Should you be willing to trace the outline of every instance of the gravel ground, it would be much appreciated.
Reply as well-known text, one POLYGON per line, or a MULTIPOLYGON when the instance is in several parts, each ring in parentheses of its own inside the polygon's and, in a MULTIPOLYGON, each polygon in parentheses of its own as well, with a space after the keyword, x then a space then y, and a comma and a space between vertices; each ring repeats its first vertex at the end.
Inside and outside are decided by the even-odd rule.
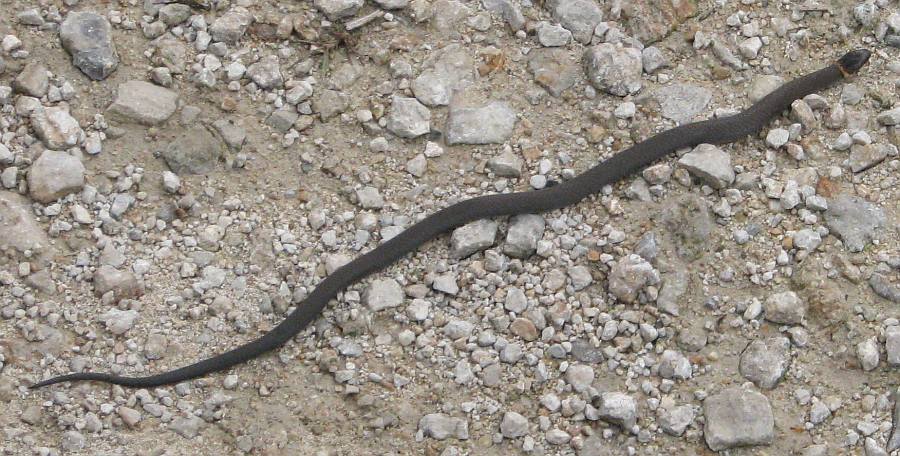
POLYGON ((779 455, 900 455, 900 156, 900 6, 896 1, 558 0, 343 0, 156 3, 152 0, 2 0, 0 7, 0 437, 0 454, 180 455, 185 454, 332 455, 631 455, 684 454, 779 455), (756 136, 730 145, 686 149, 572 207, 549 213, 475 222, 429 243, 416 253, 342 292, 315 324, 278 351, 221 373, 167 387, 138 391, 93 383, 63 384, 32 392, 26 385, 54 375, 86 370, 143 376, 179 367, 239 345, 271 329, 328 273, 436 210, 477 195, 538 189, 569 178, 649 135, 681 123, 738 112, 782 83, 827 64, 857 46, 875 53, 858 78, 799 101, 756 136))

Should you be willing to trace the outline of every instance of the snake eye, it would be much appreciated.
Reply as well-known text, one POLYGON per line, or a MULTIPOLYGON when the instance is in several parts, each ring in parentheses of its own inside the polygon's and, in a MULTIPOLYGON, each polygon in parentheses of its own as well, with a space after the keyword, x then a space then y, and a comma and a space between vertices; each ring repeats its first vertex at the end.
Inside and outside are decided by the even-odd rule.
POLYGON ((848 52, 838 60, 838 64, 845 73, 850 74, 854 74, 863 66, 867 63, 871 55, 870 51, 866 49, 859 49, 848 52))

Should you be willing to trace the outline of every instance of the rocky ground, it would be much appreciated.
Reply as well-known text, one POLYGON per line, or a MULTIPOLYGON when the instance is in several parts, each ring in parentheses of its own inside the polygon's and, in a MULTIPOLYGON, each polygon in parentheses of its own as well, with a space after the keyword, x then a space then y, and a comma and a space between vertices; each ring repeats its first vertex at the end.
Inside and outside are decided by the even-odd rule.
POLYGON ((900 102, 900 5, 895 1, 621 0, 437 0, 191 1, 1 0, 0 16, 0 454, 180 455, 185 454, 333 455, 674 454, 788 455, 900 455, 900 102), (317 322, 282 349, 222 373, 163 388, 133 390, 93 383, 63 384, 31 392, 26 385, 54 375, 83 370, 145 375, 183 366, 252 340, 276 325, 324 276, 430 213, 463 199, 485 194, 538 189, 568 179, 658 130, 743 109, 785 81, 819 68, 857 46, 875 53, 860 75, 828 91, 801 99, 757 136, 733 144, 687 149, 575 206, 555 212, 475 222, 427 244, 415 254, 342 292, 317 322))

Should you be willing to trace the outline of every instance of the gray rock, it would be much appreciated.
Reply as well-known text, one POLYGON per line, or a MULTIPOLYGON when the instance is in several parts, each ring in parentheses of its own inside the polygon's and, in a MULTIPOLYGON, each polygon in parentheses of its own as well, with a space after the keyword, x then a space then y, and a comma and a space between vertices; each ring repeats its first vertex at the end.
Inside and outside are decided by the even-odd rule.
POLYGON ((636 423, 637 419, 637 407, 635 399, 631 396, 625 393, 615 392, 609 392, 601 394, 597 409, 599 418, 605 421, 619 426, 628 432, 636 423))
POLYGON ((49 203, 72 193, 80 191, 84 185, 85 168, 79 159, 64 152, 47 150, 33 163, 28 172, 28 182, 30 195, 35 200, 42 203, 49 203))
POLYGON ((560 429, 549 429, 545 434, 545 438, 547 442, 552 445, 563 445, 568 443, 571 439, 571 435, 567 432, 560 429))
POLYGON ((31 122, 36 134, 42 141, 47 148, 57 150, 64 150, 80 144, 84 140, 85 136, 83 131, 78 123, 69 113, 64 107, 49 107, 33 113, 31 117, 31 122))
POLYGON ((673 350, 665 350, 659 360, 659 368, 658 372, 660 376, 665 379, 682 380, 686 380, 692 378, 692 367, 690 362, 684 355, 677 351, 673 350))
POLYGON ((229 148, 234 151, 240 151, 242 148, 247 136, 245 129, 236 124, 232 121, 227 119, 220 119, 213 122, 212 126, 229 148))
POLYGON ((79 432, 74 430, 70 430, 63 433, 60 443, 60 447, 67 452, 76 452, 82 450, 86 443, 85 437, 79 432))
POLYGON ((381 209, 384 205, 384 199, 375 187, 367 186, 360 189, 356 190, 356 195, 358 203, 363 209, 381 209))
POLYGON ((895 108, 890 110, 879 113, 876 118, 878 122, 882 125, 887 126, 893 126, 900 125, 900 108, 895 108))
POLYGON ((678 270, 665 275, 662 281, 662 285, 657 300, 657 307, 661 310, 672 315, 679 315, 679 298, 687 291, 688 281, 688 276, 686 272, 678 270))
POLYGON ((759 52, 763 44, 762 40, 758 37, 751 37, 744 40, 739 44, 739 51, 744 58, 752 60, 757 58, 759 52))
POLYGON ((677 341, 679 347, 686 351, 693 352, 697 352, 703 349, 708 342, 708 337, 704 328, 698 324, 694 324, 678 330, 677 341))
POLYGON ((718 39, 712 39, 712 48, 713 53, 720 61, 736 70, 744 70, 747 66, 742 60, 735 56, 727 45, 718 39))
POLYGON ((825 213, 825 222, 830 231, 840 238, 848 250, 852 252, 860 252, 874 237, 876 232, 885 222, 885 214, 881 208, 858 197, 844 195, 840 195, 828 201, 828 209, 825 213))
POLYGON ((804 133, 808 133, 818 127, 818 121, 816 118, 812 108, 806 101, 801 99, 802 100, 795 100, 791 105, 791 118, 801 124, 804 133))
POLYGON ((374 0, 376 4, 383 9, 402 9, 407 7, 409 3, 409 0, 374 0))
POLYGON ((514 364, 520 360, 524 355, 524 349, 522 345, 518 343, 508 343, 501 351, 499 357, 500 361, 504 363, 510 364, 514 364))
POLYGON ((751 103, 755 103, 782 85, 783 85, 784 81, 782 77, 771 75, 763 75, 753 80, 748 91, 748 97, 751 103))
POLYGON ((314 94, 314 89, 311 83, 305 80, 297 83, 285 92, 285 101, 291 105, 296 105, 310 98, 314 94))
POLYGON ((265 121, 265 124, 282 133, 287 133, 292 128, 299 118, 299 114, 293 107, 287 106, 273 111, 265 121))
POLYGON ((807 304, 797 294, 792 291, 787 291, 770 295, 764 302, 765 318, 767 320, 779 324, 793 325, 802 323, 807 311, 807 304))
POLYGON ((144 287, 133 273, 126 271, 121 271, 111 266, 103 265, 94 274, 93 282, 94 284, 94 291, 97 296, 101 296, 112 291, 116 300, 136 298, 144 294, 144 287))
POLYGON ((171 193, 176 193, 181 187, 181 182, 179 177, 175 174, 170 171, 163 171, 162 176, 162 182, 163 188, 166 192, 171 193))
POLYGON ((571 60, 569 53, 562 49, 534 49, 528 55, 528 68, 537 83, 546 89, 552 96, 557 97, 561 96, 563 92, 571 87, 577 82, 579 75, 579 69, 576 63, 571 60))
POLYGON ((468 338, 472 333, 474 329, 474 324, 465 320, 460 320, 456 319, 449 322, 443 327, 442 331, 445 336, 453 340, 464 338, 468 338))
POLYGON ((591 85, 597 89, 613 95, 624 96, 635 93, 640 90, 642 83, 641 78, 643 66, 640 51, 633 48, 618 47, 609 43, 604 43, 584 49, 583 60, 586 74, 591 85))
POLYGON ((144 353, 147 359, 154 360, 161 359, 165 356, 168 345, 168 341, 165 335, 157 333, 154 333, 149 335, 144 346, 144 353))
POLYGON ((779 149, 788 143, 790 135, 787 129, 780 128, 774 128, 769 131, 766 136, 765 141, 768 146, 774 149, 779 149))
POLYGON ((770 445, 774 439, 774 416, 768 399, 763 395, 754 391, 748 391, 738 388, 730 388, 706 398, 703 403, 705 419, 704 436, 708 446, 714 451, 719 451, 739 447, 763 445, 770 445))
POLYGON ((459 287, 455 276, 451 274, 445 274, 435 277, 432 288, 443 293, 452 295, 456 295, 459 291, 459 287))
POLYGON ((636 301, 640 291, 647 286, 659 284, 660 280, 659 272, 649 263, 638 255, 631 254, 623 257, 613 265, 608 277, 609 287, 609 291, 620 300, 626 303, 632 303, 636 301))
POLYGON ((116 194, 115 196, 109 210, 111 216, 116 220, 120 220, 124 214, 134 203, 135 199, 132 195, 125 193, 116 194))
POLYGON ((347 110, 349 106, 350 100, 348 95, 339 91, 326 89, 317 91, 313 99, 312 106, 314 111, 319 113, 321 120, 325 121, 347 110))
POLYGON ((43 411, 41 407, 36 405, 32 405, 27 407, 20 416, 21 420, 26 423, 33 426, 39 424, 42 418, 42 413, 43 411))
POLYGON ((544 47, 558 47, 567 45, 572 38, 572 33, 565 28, 559 25, 554 25, 546 21, 542 21, 537 25, 536 32, 538 40, 544 47))
POLYGON ((414 299, 411 304, 407 308, 406 314, 411 320, 416 321, 423 321, 427 319, 430 311, 431 305, 428 301, 421 299, 414 299))
POLYGON ((209 32, 213 40, 219 42, 224 42, 229 44, 233 44, 239 41, 244 35, 248 27, 253 21, 253 16, 246 8, 240 7, 235 7, 216 19, 209 27, 209 32))
POLYGON ((854 144, 851 148, 850 156, 848 160, 848 164, 852 172, 857 173, 864 171, 877 165, 886 159, 893 145, 883 144, 872 144, 860 145, 854 144))
POLYGON ((525 17, 516 3, 509 0, 482 0, 482 3, 486 9, 495 14, 500 14, 514 32, 515 31, 523 30, 526 23, 525 17))
POLYGON ((372 281, 363 294, 363 300, 368 307, 373 311, 379 311, 385 309, 399 306, 403 303, 404 295, 402 288, 394 279, 379 279, 372 281))
POLYGON ((427 58, 423 65, 423 69, 419 76, 412 81, 411 87, 416 98, 422 103, 429 106, 449 105, 452 93, 470 85, 474 79, 474 63, 468 52, 458 44, 452 44, 436 51, 427 58))
POLYGON ((516 123, 516 113, 507 103, 494 101, 480 107, 472 108, 457 108, 451 107, 449 114, 446 131, 446 137, 448 144, 487 144, 502 143, 511 137, 516 123))
POLYGON ((790 341, 784 337, 773 337, 765 339, 752 341, 742 352, 739 363, 739 370, 742 376, 756 384, 759 388, 769 390, 775 388, 789 367, 790 359, 790 341))
POLYGON ((527 435, 528 431, 528 419, 518 413, 509 411, 504 413, 500 426, 500 431, 503 437, 511 439, 521 437, 527 435))
POLYGON ((877 295, 895 303, 900 303, 900 287, 892 285, 886 277, 879 273, 873 273, 869 280, 869 285, 877 295))
POLYGON ((734 183, 735 175, 730 159, 730 155, 714 145, 708 144, 700 144, 691 151, 681 157, 677 163, 684 168, 710 186, 716 189, 723 189, 734 183))
POLYGON ((350 17, 355 15, 364 4, 363 0, 315 0, 314 3, 315 7, 321 11, 329 20, 333 21, 350 17))
POLYGON ((284 82, 279 63, 277 58, 272 57, 270 58, 265 58, 249 66, 246 71, 246 75, 260 88, 264 90, 269 90, 282 87, 284 82))
POLYGON ((18 22, 24 25, 35 26, 43 26, 45 23, 40 11, 36 8, 31 8, 19 12, 15 15, 18 22))
POLYGON ((443 440, 452 437, 462 440, 466 440, 469 438, 468 427, 468 423, 465 419, 452 417, 442 413, 425 414, 419 421, 418 426, 425 436, 439 440, 443 440))
POLYGON ((118 86, 117 97, 109 108, 107 112, 120 119, 139 123, 145 125, 160 125, 175 113, 178 94, 170 90, 142 81, 132 80, 118 86))
POLYGON ((0 184, 3 188, 10 189, 15 189, 18 185, 18 167, 10 166, 2 170, 4 171, 0 172, 0 184))
POLYGON ((532 255, 536 250, 537 244, 543 236, 546 222, 542 216, 534 214, 522 214, 514 216, 510 220, 505 243, 503 246, 504 253, 512 257, 519 258, 526 258, 532 255))
POLYGON ((592 384, 595 377, 595 373, 593 368, 587 365, 579 364, 570 365, 565 374, 566 382, 571 385, 573 390, 580 393, 587 390, 592 384))
POLYGON ((498 223, 490 219, 482 219, 463 226, 454 230, 451 236, 451 246, 449 254, 451 258, 461 259, 488 248, 494 245, 498 227, 498 223))
POLYGON ((184 22, 189 19, 192 13, 190 6, 186 4, 170 3, 171 4, 166 4, 160 7, 158 15, 159 20, 169 27, 173 27, 184 22))
POLYGON ((113 39, 111 25, 105 17, 92 12, 70 12, 66 17, 65 21, 60 25, 59 34, 62 45, 67 52, 72 56, 73 65, 93 80, 104 80, 116 70, 119 60, 113 39))
POLYGON ((391 107, 386 120, 386 127, 389 131, 402 138, 414 138, 426 134, 430 131, 430 124, 431 114, 429 109, 414 98, 404 98, 395 96, 392 101, 391 107))
POLYGON ((427 167, 427 160, 424 154, 417 154, 416 156, 406 162, 405 168, 407 172, 416 177, 422 177, 426 173, 427 167))
POLYGON ((673 407, 669 409, 662 409, 657 420, 659 427, 666 433, 673 436, 681 436, 689 425, 693 423, 695 416, 693 408, 689 405, 682 405, 673 407))
POLYGON ((105 324, 107 330, 116 335, 121 335, 125 333, 133 327, 135 321, 139 316, 136 310, 122 310, 113 308, 100 315, 99 319, 105 324))
POLYGON ((201 126, 197 126, 189 129, 171 142, 163 152, 162 155, 170 170, 178 175, 197 174, 206 174, 212 172, 216 167, 218 161, 223 155, 221 144, 207 129, 201 126))
POLYGON ((508 149, 499 155, 490 159, 487 164, 487 167, 499 177, 519 177, 521 174, 522 160, 514 154, 512 150, 508 149))
POLYGON ((520 314, 527 309, 528 303, 525 293, 519 287, 513 287, 508 290, 504 304, 506 310, 520 314))
POLYGON ((670 63, 660 49, 655 46, 648 46, 642 50, 642 63, 645 74, 651 74, 660 69, 669 67, 670 63))
POLYGON ((885 337, 886 359, 888 364, 892 366, 900 366, 900 326, 894 325, 885 329, 885 337))
POLYGON ((579 291, 587 287, 593 282, 593 278, 588 267, 579 265, 570 267, 566 270, 569 276, 574 290, 579 291))
POLYGON ((805 250, 813 250, 821 244, 822 239, 818 232, 812 229, 801 229, 793 235, 793 242, 795 247, 805 250))
POLYGON ((44 64, 38 61, 32 61, 26 65, 12 82, 12 87, 16 92, 37 98, 40 98, 46 95, 49 87, 48 69, 44 64))
POLYGON ((849 83, 842 86, 841 95, 841 102, 845 105, 855 105, 859 103, 864 95, 860 87, 853 83, 849 83))
POLYGON ((876 338, 867 338, 867 339, 857 344, 856 349, 857 355, 861 368, 865 371, 871 371, 877 368, 880 361, 880 351, 877 340, 876 338))
POLYGON ((15 193, 0 190, 0 250, 11 248, 23 254, 27 251, 38 253, 46 252, 50 247, 50 243, 45 231, 37 222, 31 208, 31 203, 25 198, 15 193))
POLYGON ((171 38, 164 37, 156 41, 156 51, 152 58, 155 65, 169 69, 172 74, 183 74, 186 70, 186 63, 192 60, 188 56, 188 48, 182 41, 171 38))
POLYGON ((186 417, 178 417, 172 420, 168 425, 168 429, 187 439, 191 439, 197 436, 202 428, 204 427, 205 423, 201 418, 194 415, 189 415, 186 417))
POLYGON ((879 16, 878 11, 878 6, 873 2, 859 2, 852 10, 853 17, 862 27, 872 27, 879 16))
POLYGON ((553 0, 548 5, 550 11, 555 19, 559 21, 565 28, 572 32, 573 37, 578 41, 585 44, 589 43, 593 36, 595 27, 602 21, 602 12, 599 6, 595 1, 589 0, 553 0))
POLYGON ((705 110, 712 98, 711 91, 703 87, 686 84, 670 84, 659 89, 654 92, 654 96, 660 104, 662 115, 667 118, 679 124, 687 123, 691 121, 699 114, 705 110))
POLYGON ((831 416, 831 411, 829 407, 822 401, 816 397, 811 398, 811 403, 809 417, 810 422, 817 425, 823 422, 831 416))
POLYGON ((867 437, 864 444, 865 454, 867 456, 889 456, 887 452, 875 439, 871 437, 867 437))
POLYGON ((646 260, 651 262, 659 255, 659 249, 656 235, 652 232, 648 232, 639 239, 634 249, 634 253, 637 254, 646 260))
MULTIPOLYGON (((431 22, 432 26, 441 34, 450 34, 455 32, 461 22, 470 15, 471 9, 461 2, 453 0, 437 0, 432 5, 433 15, 431 22)), ((413 4, 414 9, 416 4, 413 4)))

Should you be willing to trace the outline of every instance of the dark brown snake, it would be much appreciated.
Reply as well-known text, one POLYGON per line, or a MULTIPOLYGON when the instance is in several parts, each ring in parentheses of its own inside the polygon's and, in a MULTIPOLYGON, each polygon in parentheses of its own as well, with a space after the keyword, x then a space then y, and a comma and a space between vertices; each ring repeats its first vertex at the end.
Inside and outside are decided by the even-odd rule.
POLYGON ((302 303, 277 326, 259 338, 235 349, 178 369, 145 377, 127 377, 103 373, 85 372, 58 376, 33 384, 30 389, 68 381, 91 380, 139 388, 145 388, 177 383, 237 365, 283 345, 317 318, 327 304, 337 293, 359 280, 392 264, 436 236, 478 219, 527 213, 540 213, 572 205, 599 191, 606 185, 619 181, 678 149, 695 146, 702 143, 721 144, 732 142, 757 132, 772 118, 790 107, 793 101, 822 90, 856 73, 869 59, 871 53, 863 48, 849 52, 833 63, 819 70, 788 82, 737 115, 687 124, 662 132, 619 153, 570 180, 542 190, 481 196, 454 204, 418 222, 401 233, 335 271, 321 282, 302 303))

